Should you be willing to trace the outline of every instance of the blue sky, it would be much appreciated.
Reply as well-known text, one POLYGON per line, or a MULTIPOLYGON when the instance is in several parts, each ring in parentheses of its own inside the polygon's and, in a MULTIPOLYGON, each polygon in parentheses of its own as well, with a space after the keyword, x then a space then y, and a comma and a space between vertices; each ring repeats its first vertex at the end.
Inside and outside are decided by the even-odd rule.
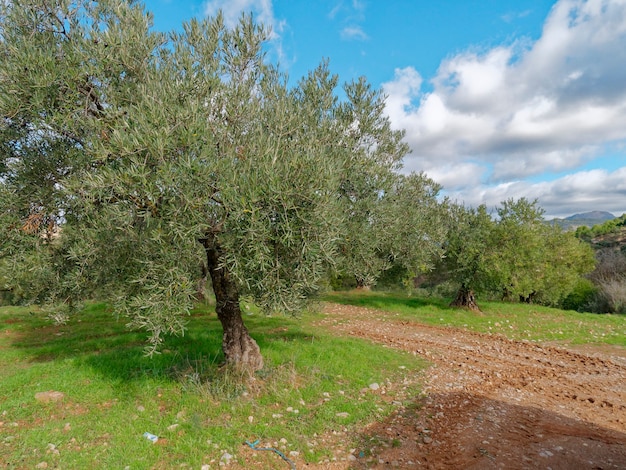
POLYGON ((154 14, 155 28, 164 31, 179 28, 186 19, 210 16, 222 8, 228 23, 233 24, 243 11, 252 11, 259 20, 273 27, 273 38, 268 45, 268 57, 281 65, 294 82, 326 57, 342 82, 364 75, 375 86, 383 89, 388 97, 386 110, 394 127, 406 129, 406 140, 413 151, 405 159, 405 171, 423 171, 444 186, 446 195, 472 206, 485 202, 490 208, 511 197, 537 198, 549 217, 561 217, 592 210, 604 210, 620 216, 626 209, 626 0, 334 0, 314 1, 280 0, 148 0, 145 7, 154 14))

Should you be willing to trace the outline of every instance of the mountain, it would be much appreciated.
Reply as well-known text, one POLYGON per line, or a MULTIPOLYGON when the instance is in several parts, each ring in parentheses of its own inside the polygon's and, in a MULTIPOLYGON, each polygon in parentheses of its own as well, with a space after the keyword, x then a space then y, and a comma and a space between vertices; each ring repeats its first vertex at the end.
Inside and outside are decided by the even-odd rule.
POLYGON ((612 213, 604 211, 590 211, 592 212, 587 212, 573 215, 565 218, 564 220, 574 221, 587 220, 594 221, 594 224, 599 223, 616 218, 612 213))
POLYGON ((592 211, 573 215, 562 219, 556 218, 549 221, 551 223, 559 225, 564 229, 569 230, 575 230, 577 227, 582 226, 593 227, 593 226, 616 218, 612 213, 604 211, 592 211))

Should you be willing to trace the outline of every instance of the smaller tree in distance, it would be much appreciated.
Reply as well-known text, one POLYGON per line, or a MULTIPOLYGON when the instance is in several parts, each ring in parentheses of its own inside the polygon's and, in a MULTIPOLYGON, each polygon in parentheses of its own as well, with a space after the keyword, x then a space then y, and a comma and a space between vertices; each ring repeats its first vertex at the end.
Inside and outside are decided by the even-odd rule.
POLYGON ((366 202, 353 197, 346 197, 346 234, 341 245, 340 272, 347 276, 354 276, 358 288, 368 288, 375 285, 380 275, 393 266, 402 267, 410 277, 429 271, 442 255, 445 232, 445 204, 437 201, 441 186, 422 173, 406 175, 395 174, 384 191, 372 191, 372 198, 366 202))
POLYGON ((538 200, 530 201, 524 197, 517 200, 507 199, 497 210, 498 220, 495 226, 494 239, 497 255, 490 264, 494 277, 501 286, 501 293, 504 298, 530 303, 537 302, 548 305, 558 305, 565 296, 570 293, 580 278, 594 269, 593 252, 588 246, 577 239, 572 232, 567 232, 557 225, 546 223, 543 217, 544 211, 538 204, 538 200))
POLYGON ((492 238, 494 223, 485 205, 481 205, 476 208, 466 207, 456 204, 450 204, 449 210, 446 239, 444 246, 444 256, 438 266, 438 270, 443 271, 443 275, 456 282, 459 286, 456 296, 451 305, 457 307, 461 307, 476 311, 481 311, 476 301, 476 294, 490 290, 492 280, 488 266, 490 256, 493 249, 492 238))
POLYGON ((556 305, 572 291, 580 277, 593 270, 594 262, 592 250, 575 238, 572 233, 563 231, 560 227, 545 223, 543 216, 544 211, 538 206, 538 202, 522 198, 503 201, 494 220, 483 205, 475 209, 455 205, 451 206, 444 258, 440 266, 448 277, 459 285, 459 290, 451 305, 479 311, 475 297, 476 293, 488 294, 509 300, 556 305))

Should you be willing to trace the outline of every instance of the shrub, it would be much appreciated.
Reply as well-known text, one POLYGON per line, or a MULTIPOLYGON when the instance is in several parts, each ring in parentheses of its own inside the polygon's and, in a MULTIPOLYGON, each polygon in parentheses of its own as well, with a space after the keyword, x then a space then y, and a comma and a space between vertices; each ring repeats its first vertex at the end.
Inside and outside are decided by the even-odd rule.
POLYGON ((561 308, 568 310, 574 310, 579 312, 588 311, 592 311, 591 308, 596 302, 596 298, 598 295, 598 288, 588 279, 581 278, 576 285, 571 293, 565 297, 561 303, 561 308))

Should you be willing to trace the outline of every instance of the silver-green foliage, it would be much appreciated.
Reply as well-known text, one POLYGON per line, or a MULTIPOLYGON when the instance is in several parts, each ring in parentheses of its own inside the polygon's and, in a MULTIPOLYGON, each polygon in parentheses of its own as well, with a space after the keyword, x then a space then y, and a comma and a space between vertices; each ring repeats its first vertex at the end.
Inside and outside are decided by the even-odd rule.
MULTIPOLYGON (((362 228, 385 221, 376 205, 406 181, 396 172, 407 149, 383 113, 384 97, 361 79, 344 86, 346 101, 337 101, 337 81, 324 62, 291 88, 285 75, 264 59, 263 46, 268 32, 245 16, 234 30, 226 28, 221 17, 186 23, 181 33, 154 33, 150 16, 138 3, 119 0, 30 0, 0 5, 0 183, 1 195, 0 246, 9 285, 26 301, 69 304, 87 296, 112 299, 134 324, 152 331, 151 343, 158 346, 163 332, 182 332, 205 254, 203 246, 218 246, 228 275, 266 310, 295 311, 321 285, 323 276, 350 257, 365 262, 381 255, 379 247, 370 240, 349 254, 347 236, 358 240, 362 228), (369 218, 370 209, 380 214, 369 218)), ((414 244, 391 243, 390 254, 422 253, 414 240, 423 240, 430 254, 436 235, 413 235, 429 224, 425 209, 419 226, 400 226, 414 244)), ((433 206, 438 187, 421 176, 406 177, 408 196, 423 192, 426 206, 433 206)), ((419 265, 427 264, 426 255, 419 254, 419 265)))
POLYGON ((442 264, 449 277, 468 290, 511 300, 543 303, 549 305, 558 305, 573 289, 582 276, 592 271, 595 263, 592 250, 576 238, 572 232, 564 232, 559 226, 546 223, 543 218, 543 211, 536 200, 531 202, 525 198, 504 200, 497 209, 497 217, 492 218, 484 204, 475 209, 454 205, 450 207, 449 229, 446 240, 446 254, 442 264))

